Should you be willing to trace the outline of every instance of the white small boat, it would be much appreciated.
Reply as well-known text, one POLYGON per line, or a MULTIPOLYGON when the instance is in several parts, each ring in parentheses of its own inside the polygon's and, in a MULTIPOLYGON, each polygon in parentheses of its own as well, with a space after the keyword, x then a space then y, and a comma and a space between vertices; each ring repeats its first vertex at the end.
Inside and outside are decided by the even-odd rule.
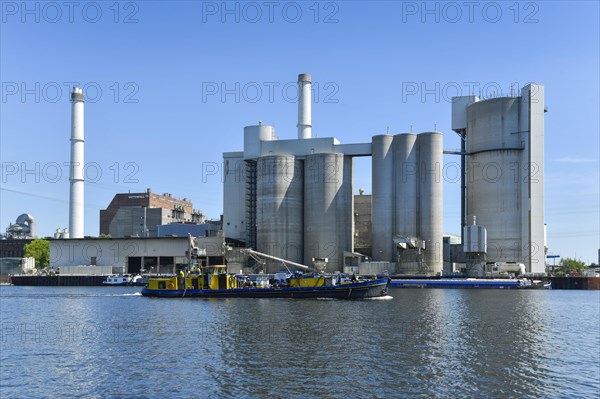
POLYGON ((142 277, 143 276, 137 275, 132 276, 130 275, 110 275, 103 281, 103 285, 116 286, 144 286, 147 284, 147 280, 142 277))

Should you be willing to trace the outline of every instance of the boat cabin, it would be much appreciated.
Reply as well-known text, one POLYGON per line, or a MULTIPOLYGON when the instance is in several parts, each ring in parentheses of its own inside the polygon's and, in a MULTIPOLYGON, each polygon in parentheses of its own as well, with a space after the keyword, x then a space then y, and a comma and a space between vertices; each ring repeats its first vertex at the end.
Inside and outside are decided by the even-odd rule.
POLYGON ((179 276, 156 278, 150 279, 148 283, 148 288, 156 290, 182 290, 186 289, 201 290, 224 290, 237 288, 237 279, 234 275, 226 274, 226 266, 204 266, 190 271, 185 278, 183 271, 179 276))

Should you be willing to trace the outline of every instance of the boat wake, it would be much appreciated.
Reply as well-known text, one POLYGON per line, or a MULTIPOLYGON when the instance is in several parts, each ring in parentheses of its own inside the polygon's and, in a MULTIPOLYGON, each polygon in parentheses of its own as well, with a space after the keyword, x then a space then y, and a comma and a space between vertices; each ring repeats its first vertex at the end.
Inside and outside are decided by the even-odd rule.
POLYGON ((111 294, 105 296, 114 297, 125 297, 138 296, 142 296, 141 292, 135 292, 137 293, 133 293, 115 294, 111 294))
POLYGON ((366 298, 364 299, 366 300, 392 300, 393 298, 392 296, 388 295, 384 296, 378 297, 366 298))

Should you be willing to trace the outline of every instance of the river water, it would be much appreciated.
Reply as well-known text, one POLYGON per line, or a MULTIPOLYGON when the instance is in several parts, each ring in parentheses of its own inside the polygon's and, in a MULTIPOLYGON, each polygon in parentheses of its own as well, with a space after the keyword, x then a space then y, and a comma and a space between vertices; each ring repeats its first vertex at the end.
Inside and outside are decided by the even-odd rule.
POLYGON ((387 298, 357 301, 270 299, 151 299, 140 296, 138 287, 25 287, 0 286, 0 398, 393 398, 600 398, 600 291, 391 289, 387 298))

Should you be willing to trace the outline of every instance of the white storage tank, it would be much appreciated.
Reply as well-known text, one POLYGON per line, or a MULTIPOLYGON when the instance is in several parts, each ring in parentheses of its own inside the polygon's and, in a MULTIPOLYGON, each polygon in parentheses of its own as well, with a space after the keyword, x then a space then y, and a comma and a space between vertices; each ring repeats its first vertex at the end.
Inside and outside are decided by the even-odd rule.
POLYGON ((244 127, 244 159, 255 159, 260 156, 261 146, 261 141, 271 141, 276 139, 274 126, 264 125, 260 122, 259 125, 253 125, 244 127))

